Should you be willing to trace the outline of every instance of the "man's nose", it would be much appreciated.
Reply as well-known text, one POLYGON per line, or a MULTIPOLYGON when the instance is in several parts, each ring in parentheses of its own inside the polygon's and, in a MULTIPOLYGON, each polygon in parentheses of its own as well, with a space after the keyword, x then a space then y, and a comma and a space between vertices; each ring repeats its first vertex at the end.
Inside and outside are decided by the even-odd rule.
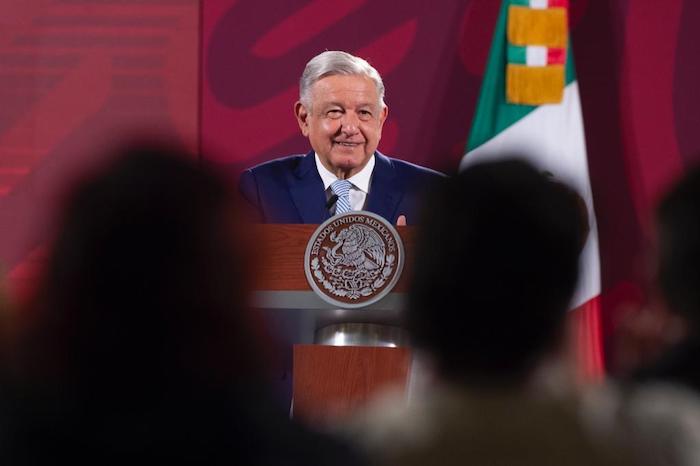
POLYGON ((343 116, 341 123, 343 124, 341 129, 344 134, 349 135, 354 134, 358 132, 359 124, 359 119, 357 115, 353 112, 346 112, 343 116))

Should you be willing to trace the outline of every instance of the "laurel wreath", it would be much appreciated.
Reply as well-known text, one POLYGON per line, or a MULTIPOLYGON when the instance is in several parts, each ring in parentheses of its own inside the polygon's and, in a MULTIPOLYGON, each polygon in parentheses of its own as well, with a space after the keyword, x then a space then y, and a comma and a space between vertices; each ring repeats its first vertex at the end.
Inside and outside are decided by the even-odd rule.
POLYGON ((336 287, 332 282, 327 279, 323 272, 318 258, 314 258, 311 262, 311 269, 314 276, 320 285, 332 295, 349 299, 356 300, 362 297, 366 297, 371 295, 385 285, 386 281, 391 275, 395 267, 396 257, 392 254, 385 257, 385 264, 377 278, 368 286, 355 290, 349 290, 336 287))

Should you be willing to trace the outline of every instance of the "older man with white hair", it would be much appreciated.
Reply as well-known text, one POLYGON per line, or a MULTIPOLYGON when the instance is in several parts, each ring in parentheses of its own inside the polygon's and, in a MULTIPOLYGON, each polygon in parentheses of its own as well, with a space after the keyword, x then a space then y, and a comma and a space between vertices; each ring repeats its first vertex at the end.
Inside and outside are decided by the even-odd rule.
POLYGON ((393 223, 416 222, 420 192, 433 180, 441 176, 438 172, 406 162, 384 156, 377 149, 388 113, 384 98, 385 91, 382 79, 376 69, 363 59, 341 51, 326 51, 312 58, 307 64, 300 80, 300 96, 294 107, 296 117, 302 133, 308 139, 313 150, 304 155, 295 155, 273 160, 245 170, 241 176, 239 188, 244 198, 253 205, 263 223, 321 223, 333 215, 355 210, 366 210, 380 215, 393 223))

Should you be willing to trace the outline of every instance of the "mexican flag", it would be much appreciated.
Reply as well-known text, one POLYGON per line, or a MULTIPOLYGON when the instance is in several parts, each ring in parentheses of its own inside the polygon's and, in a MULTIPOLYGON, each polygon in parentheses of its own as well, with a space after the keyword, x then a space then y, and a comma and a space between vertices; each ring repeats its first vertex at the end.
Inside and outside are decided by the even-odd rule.
POLYGON ((583 123, 573 58, 568 35, 568 2, 564 0, 503 0, 465 154, 461 163, 461 169, 475 162, 497 159, 505 154, 519 154, 527 157, 535 166, 577 190, 588 206, 590 233, 581 258, 581 278, 571 304, 575 326, 579 358, 585 375, 596 378, 602 375, 603 369, 599 325, 600 266, 597 229, 589 177, 583 123))

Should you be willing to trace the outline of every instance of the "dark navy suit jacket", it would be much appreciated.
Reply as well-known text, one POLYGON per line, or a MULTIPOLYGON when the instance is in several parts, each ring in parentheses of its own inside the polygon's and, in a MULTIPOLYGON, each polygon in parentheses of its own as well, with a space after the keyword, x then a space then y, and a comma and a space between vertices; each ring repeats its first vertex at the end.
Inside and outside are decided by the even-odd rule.
MULTIPOLYGON (((330 217, 324 187, 316 165, 313 151, 305 155, 294 155, 266 162, 246 170, 242 173, 239 184, 239 189, 242 195, 255 209, 259 215, 259 221, 265 223, 299 223, 316 224, 321 223, 330 217)), ((375 151, 375 163, 365 210, 378 214, 394 225, 399 215, 405 215, 409 224, 418 222, 421 194, 429 184, 444 176, 438 172, 403 161, 387 157, 375 151)))

